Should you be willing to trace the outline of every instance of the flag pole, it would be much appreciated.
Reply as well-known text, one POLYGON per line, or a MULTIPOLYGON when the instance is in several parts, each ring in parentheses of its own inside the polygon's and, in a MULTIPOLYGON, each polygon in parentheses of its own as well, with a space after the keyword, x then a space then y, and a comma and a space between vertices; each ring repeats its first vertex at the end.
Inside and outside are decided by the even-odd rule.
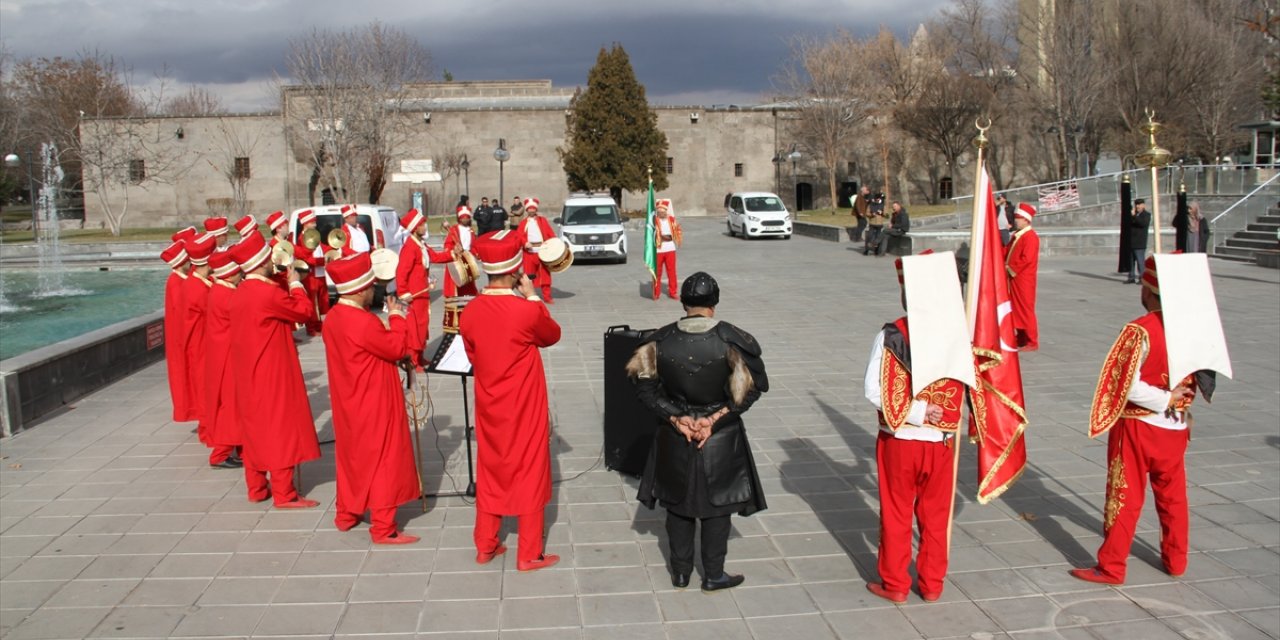
POLYGON ((1154 120, 1155 111, 1146 107, 1145 112, 1147 117, 1146 122, 1140 126, 1140 130, 1148 136, 1150 147, 1138 154, 1136 158, 1137 162, 1148 167, 1150 172, 1153 205, 1152 210, 1154 234, 1154 254, 1162 253, 1160 203, 1158 180, 1159 169, 1167 165, 1171 157, 1171 152, 1158 146, 1154 137, 1162 128, 1162 124, 1154 120))

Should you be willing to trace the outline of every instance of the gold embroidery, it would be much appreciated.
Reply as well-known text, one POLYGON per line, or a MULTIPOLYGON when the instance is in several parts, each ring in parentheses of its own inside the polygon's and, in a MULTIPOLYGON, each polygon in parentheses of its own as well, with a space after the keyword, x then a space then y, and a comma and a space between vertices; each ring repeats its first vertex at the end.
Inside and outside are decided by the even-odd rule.
POLYGON ((1132 323, 1126 325, 1109 351, 1099 376, 1090 413, 1090 437, 1096 437, 1109 430, 1124 413, 1129 389, 1137 375, 1142 348, 1148 341, 1147 332, 1141 327, 1132 323))
POLYGON ((891 351, 886 349, 882 360, 881 373, 881 389, 882 411, 886 424, 891 431, 895 431, 903 425, 910 410, 911 400, 909 379, 905 368, 891 351))
MULTIPOLYGON (((918 395, 916 399, 944 408, 944 413, 955 412, 954 416, 959 414, 961 393, 963 386, 955 384, 949 379, 941 379, 930 384, 918 395)), ((957 431, 959 426, 959 421, 949 422, 940 420, 935 427, 944 432, 953 433, 957 431)))
POLYGON ((1104 534, 1111 529, 1119 513, 1123 509, 1126 497, 1124 492, 1128 487, 1125 477, 1123 460, 1119 450, 1109 463, 1107 492, 1104 515, 1104 534))

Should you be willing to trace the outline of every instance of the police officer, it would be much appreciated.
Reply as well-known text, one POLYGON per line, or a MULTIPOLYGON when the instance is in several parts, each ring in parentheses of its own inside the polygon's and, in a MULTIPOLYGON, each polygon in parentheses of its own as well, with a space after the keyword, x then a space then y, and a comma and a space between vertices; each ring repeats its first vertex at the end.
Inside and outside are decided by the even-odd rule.
POLYGON ((767 507, 741 416, 769 388, 759 344, 751 335, 731 324, 714 318, 720 292, 715 278, 704 272, 695 273, 683 282, 680 298, 687 316, 650 334, 626 366, 641 401, 660 418, 637 498, 649 508, 659 501, 666 508, 672 585, 680 589, 688 586, 694 560, 694 534, 701 520, 702 591, 711 592, 740 585, 745 577, 724 572, 731 513, 746 516, 767 507))

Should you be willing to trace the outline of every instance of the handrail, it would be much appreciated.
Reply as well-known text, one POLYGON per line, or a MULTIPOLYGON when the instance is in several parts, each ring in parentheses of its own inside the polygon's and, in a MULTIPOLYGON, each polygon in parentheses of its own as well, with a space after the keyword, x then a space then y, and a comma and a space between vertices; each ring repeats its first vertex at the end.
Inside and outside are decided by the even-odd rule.
POLYGON ((1280 171, 1266 181, 1259 185, 1252 191, 1247 194, 1228 207, 1222 212, 1210 221, 1212 225, 1216 225, 1219 219, 1225 216, 1239 205, 1247 201, 1258 192, 1275 181, 1280 177, 1280 171))
MULTIPOLYGON (((1106 178, 1117 180, 1119 176, 1126 174, 1146 174, 1150 169, 1142 168, 1136 168, 1113 172, 1077 177, 1030 185, 1011 186, 995 191, 996 194, 1019 190, 1037 189, 1056 186, 1085 181, 1100 181, 1106 178)), ((1186 165, 1180 166, 1171 164, 1163 169, 1179 169, 1184 172, 1196 170, 1239 170, 1262 169, 1276 169, 1278 165, 1272 164, 1208 164, 1186 165)), ((951 197, 952 201, 972 199, 973 193, 951 197)))

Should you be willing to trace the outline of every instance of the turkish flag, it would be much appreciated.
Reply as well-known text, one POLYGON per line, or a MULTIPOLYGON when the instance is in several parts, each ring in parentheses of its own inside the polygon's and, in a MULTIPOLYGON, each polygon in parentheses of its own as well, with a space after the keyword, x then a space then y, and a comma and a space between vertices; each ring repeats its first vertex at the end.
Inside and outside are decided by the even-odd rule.
POLYGON ((1027 423, 1020 367, 1011 317, 1011 306, 990 179, 985 166, 979 165, 975 196, 968 280, 967 316, 972 339, 977 385, 969 390, 971 404, 970 437, 978 446, 978 501, 984 504, 997 497, 1011 486, 1021 474, 1026 464, 1024 433, 1027 423))

